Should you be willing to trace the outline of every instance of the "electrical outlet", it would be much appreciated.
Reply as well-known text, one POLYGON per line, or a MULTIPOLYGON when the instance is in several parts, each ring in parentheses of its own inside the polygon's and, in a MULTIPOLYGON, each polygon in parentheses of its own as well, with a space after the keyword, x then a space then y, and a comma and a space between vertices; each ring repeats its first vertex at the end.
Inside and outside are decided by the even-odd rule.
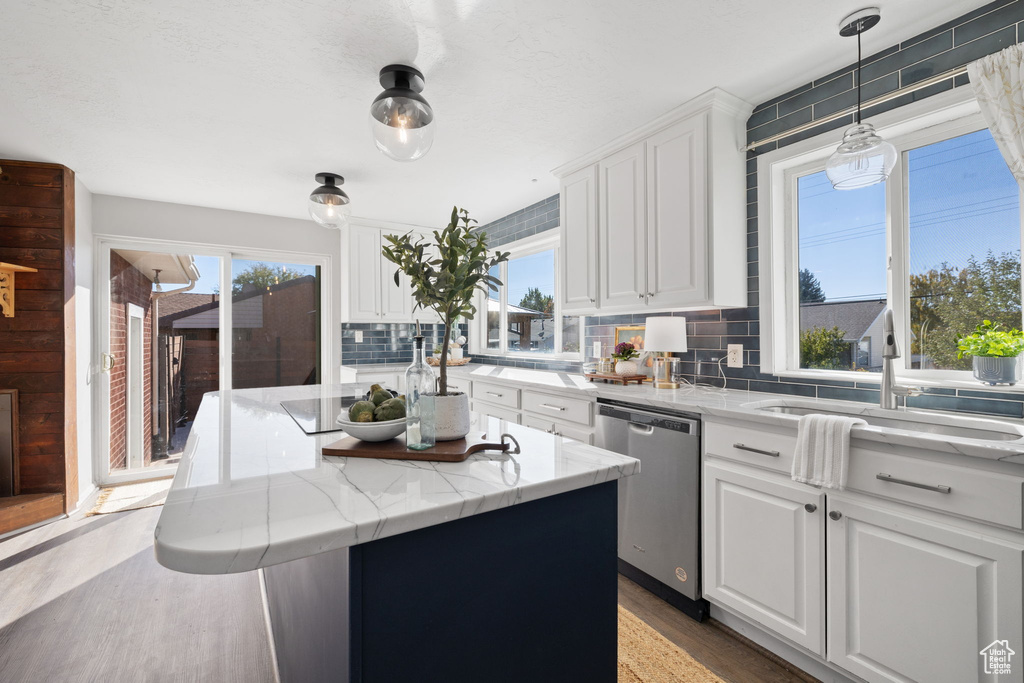
POLYGON ((742 357, 743 353, 743 348, 742 344, 729 344, 727 348, 727 367, 734 368, 743 368, 743 363, 742 357))
POLYGON ((362 343, 363 341, 363 331, 359 330, 355 330, 357 331, 354 331, 354 339, 355 343, 362 343))
POLYGON ((593 355, 596 359, 601 357, 601 342, 596 340, 593 344, 593 355))

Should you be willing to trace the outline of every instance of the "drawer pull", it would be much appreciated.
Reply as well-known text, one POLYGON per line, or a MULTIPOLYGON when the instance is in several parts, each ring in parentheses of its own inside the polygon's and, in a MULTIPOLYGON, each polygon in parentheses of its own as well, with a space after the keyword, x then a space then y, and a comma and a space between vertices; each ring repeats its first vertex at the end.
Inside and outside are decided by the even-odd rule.
POLYGON ((944 485, 929 485, 896 478, 886 473, 877 473, 876 479, 888 482, 937 492, 947 494, 951 493, 951 487, 944 485))
POLYGON ((734 443, 733 447, 737 449, 772 457, 780 457, 780 452, 778 451, 767 450, 753 447, 740 443, 734 443))
POLYGON ((503 397, 503 395, 504 394, 495 392, 487 391, 486 393, 489 395, 499 397, 503 397))
POLYGON ((541 403, 538 407, 549 409, 549 410, 564 411, 567 409, 562 406, 552 405, 554 404, 541 403))

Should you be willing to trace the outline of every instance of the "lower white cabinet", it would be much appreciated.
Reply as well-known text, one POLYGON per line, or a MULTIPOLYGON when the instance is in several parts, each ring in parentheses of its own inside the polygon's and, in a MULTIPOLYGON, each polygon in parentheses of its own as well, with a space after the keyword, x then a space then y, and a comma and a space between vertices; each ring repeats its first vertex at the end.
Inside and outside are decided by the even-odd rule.
POLYGON ((341 383, 348 383, 353 382, 379 384, 388 389, 392 389, 401 393, 404 391, 405 368, 394 371, 370 370, 360 370, 358 366, 341 366, 341 383))
POLYGON ((704 467, 703 511, 704 525, 704 596, 739 613, 819 655, 824 656, 824 495, 809 487, 794 484, 782 476, 763 472, 742 466, 708 461, 704 467))
POLYGON ((863 504, 851 495, 829 494, 828 499, 827 545, 828 591, 828 660, 869 681, 924 681, 939 683, 1024 679, 1024 659, 1012 660, 1012 675, 994 677, 983 672, 981 651, 996 640, 1005 640, 1024 657, 1022 635, 1022 546, 946 524, 911 518, 901 506, 863 504))
POLYGON ((524 413, 521 421, 524 426, 540 430, 585 443, 592 446, 594 442, 594 429, 572 424, 557 422, 543 416, 524 413))
MULTIPOLYGON (((827 492, 791 481, 787 474, 717 457, 725 444, 748 438, 737 425, 706 421, 703 479, 704 596, 715 604, 736 613, 839 668, 870 683, 1024 681, 1024 658, 1012 662, 1011 673, 997 678, 985 673, 982 651, 1003 641, 1024 657, 1024 535, 1017 530, 992 526, 943 512, 943 505, 974 512, 950 496, 960 493, 969 503, 973 479, 952 477, 952 493, 936 492, 927 509, 853 490, 827 492)), ((876 464, 864 448, 851 451, 851 469, 876 464)), ((921 458, 916 478, 928 480, 937 464, 921 458)), ((1002 489, 992 487, 993 507, 1004 504, 1002 489)), ((965 463, 960 469, 980 468, 979 463, 965 463)))
POLYGON ((484 416, 519 424, 521 421, 521 415, 518 411, 510 409, 506 407, 494 405, 478 400, 474 400, 471 404, 472 411, 484 416))

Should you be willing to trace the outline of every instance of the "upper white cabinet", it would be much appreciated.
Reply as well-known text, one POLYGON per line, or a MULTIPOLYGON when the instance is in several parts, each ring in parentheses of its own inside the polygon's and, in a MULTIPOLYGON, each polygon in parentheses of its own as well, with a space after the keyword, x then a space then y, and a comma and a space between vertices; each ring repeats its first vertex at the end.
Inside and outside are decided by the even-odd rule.
POLYGON ((561 179, 560 218, 562 241, 559 272, 563 275, 562 286, 563 310, 586 310, 596 306, 597 298, 597 169, 593 166, 589 166, 561 179), (573 245, 572 249, 564 248, 567 243, 573 245))
POLYGON ((664 116, 582 158, 554 171, 561 180, 562 268, 562 310, 578 313, 673 310, 683 308, 746 306, 746 240, 744 128, 751 106, 716 88, 664 116))
POLYGON ((414 303, 408 279, 403 274, 400 278, 401 286, 396 286, 394 280, 395 265, 384 259, 381 249, 385 242, 383 234, 402 234, 409 231, 357 225, 352 225, 343 230, 343 240, 347 242, 348 262, 345 293, 343 292, 343 322, 412 322, 414 317, 420 317, 423 322, 432 322, 425 314, 414 316, 412 308, 414 303))

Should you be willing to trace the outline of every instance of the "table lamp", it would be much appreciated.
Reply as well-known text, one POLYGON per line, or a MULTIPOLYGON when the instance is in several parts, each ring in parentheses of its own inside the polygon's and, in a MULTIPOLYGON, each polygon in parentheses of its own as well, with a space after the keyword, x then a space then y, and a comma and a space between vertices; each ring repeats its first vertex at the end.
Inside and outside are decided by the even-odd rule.
MULTIPOLYGON (((686 352, 688 350, 686 328, 686 319, 682 317, 660 316, 646 318, 645 328, 644 349, 646 351, 663 354, 686 352)), ((667 362, 668 358, 663 356, 655 358, 654 381, 655 388, 662 389, 679 389, 679 384, 672 380, 670 370, 671 364, 667 362)))

